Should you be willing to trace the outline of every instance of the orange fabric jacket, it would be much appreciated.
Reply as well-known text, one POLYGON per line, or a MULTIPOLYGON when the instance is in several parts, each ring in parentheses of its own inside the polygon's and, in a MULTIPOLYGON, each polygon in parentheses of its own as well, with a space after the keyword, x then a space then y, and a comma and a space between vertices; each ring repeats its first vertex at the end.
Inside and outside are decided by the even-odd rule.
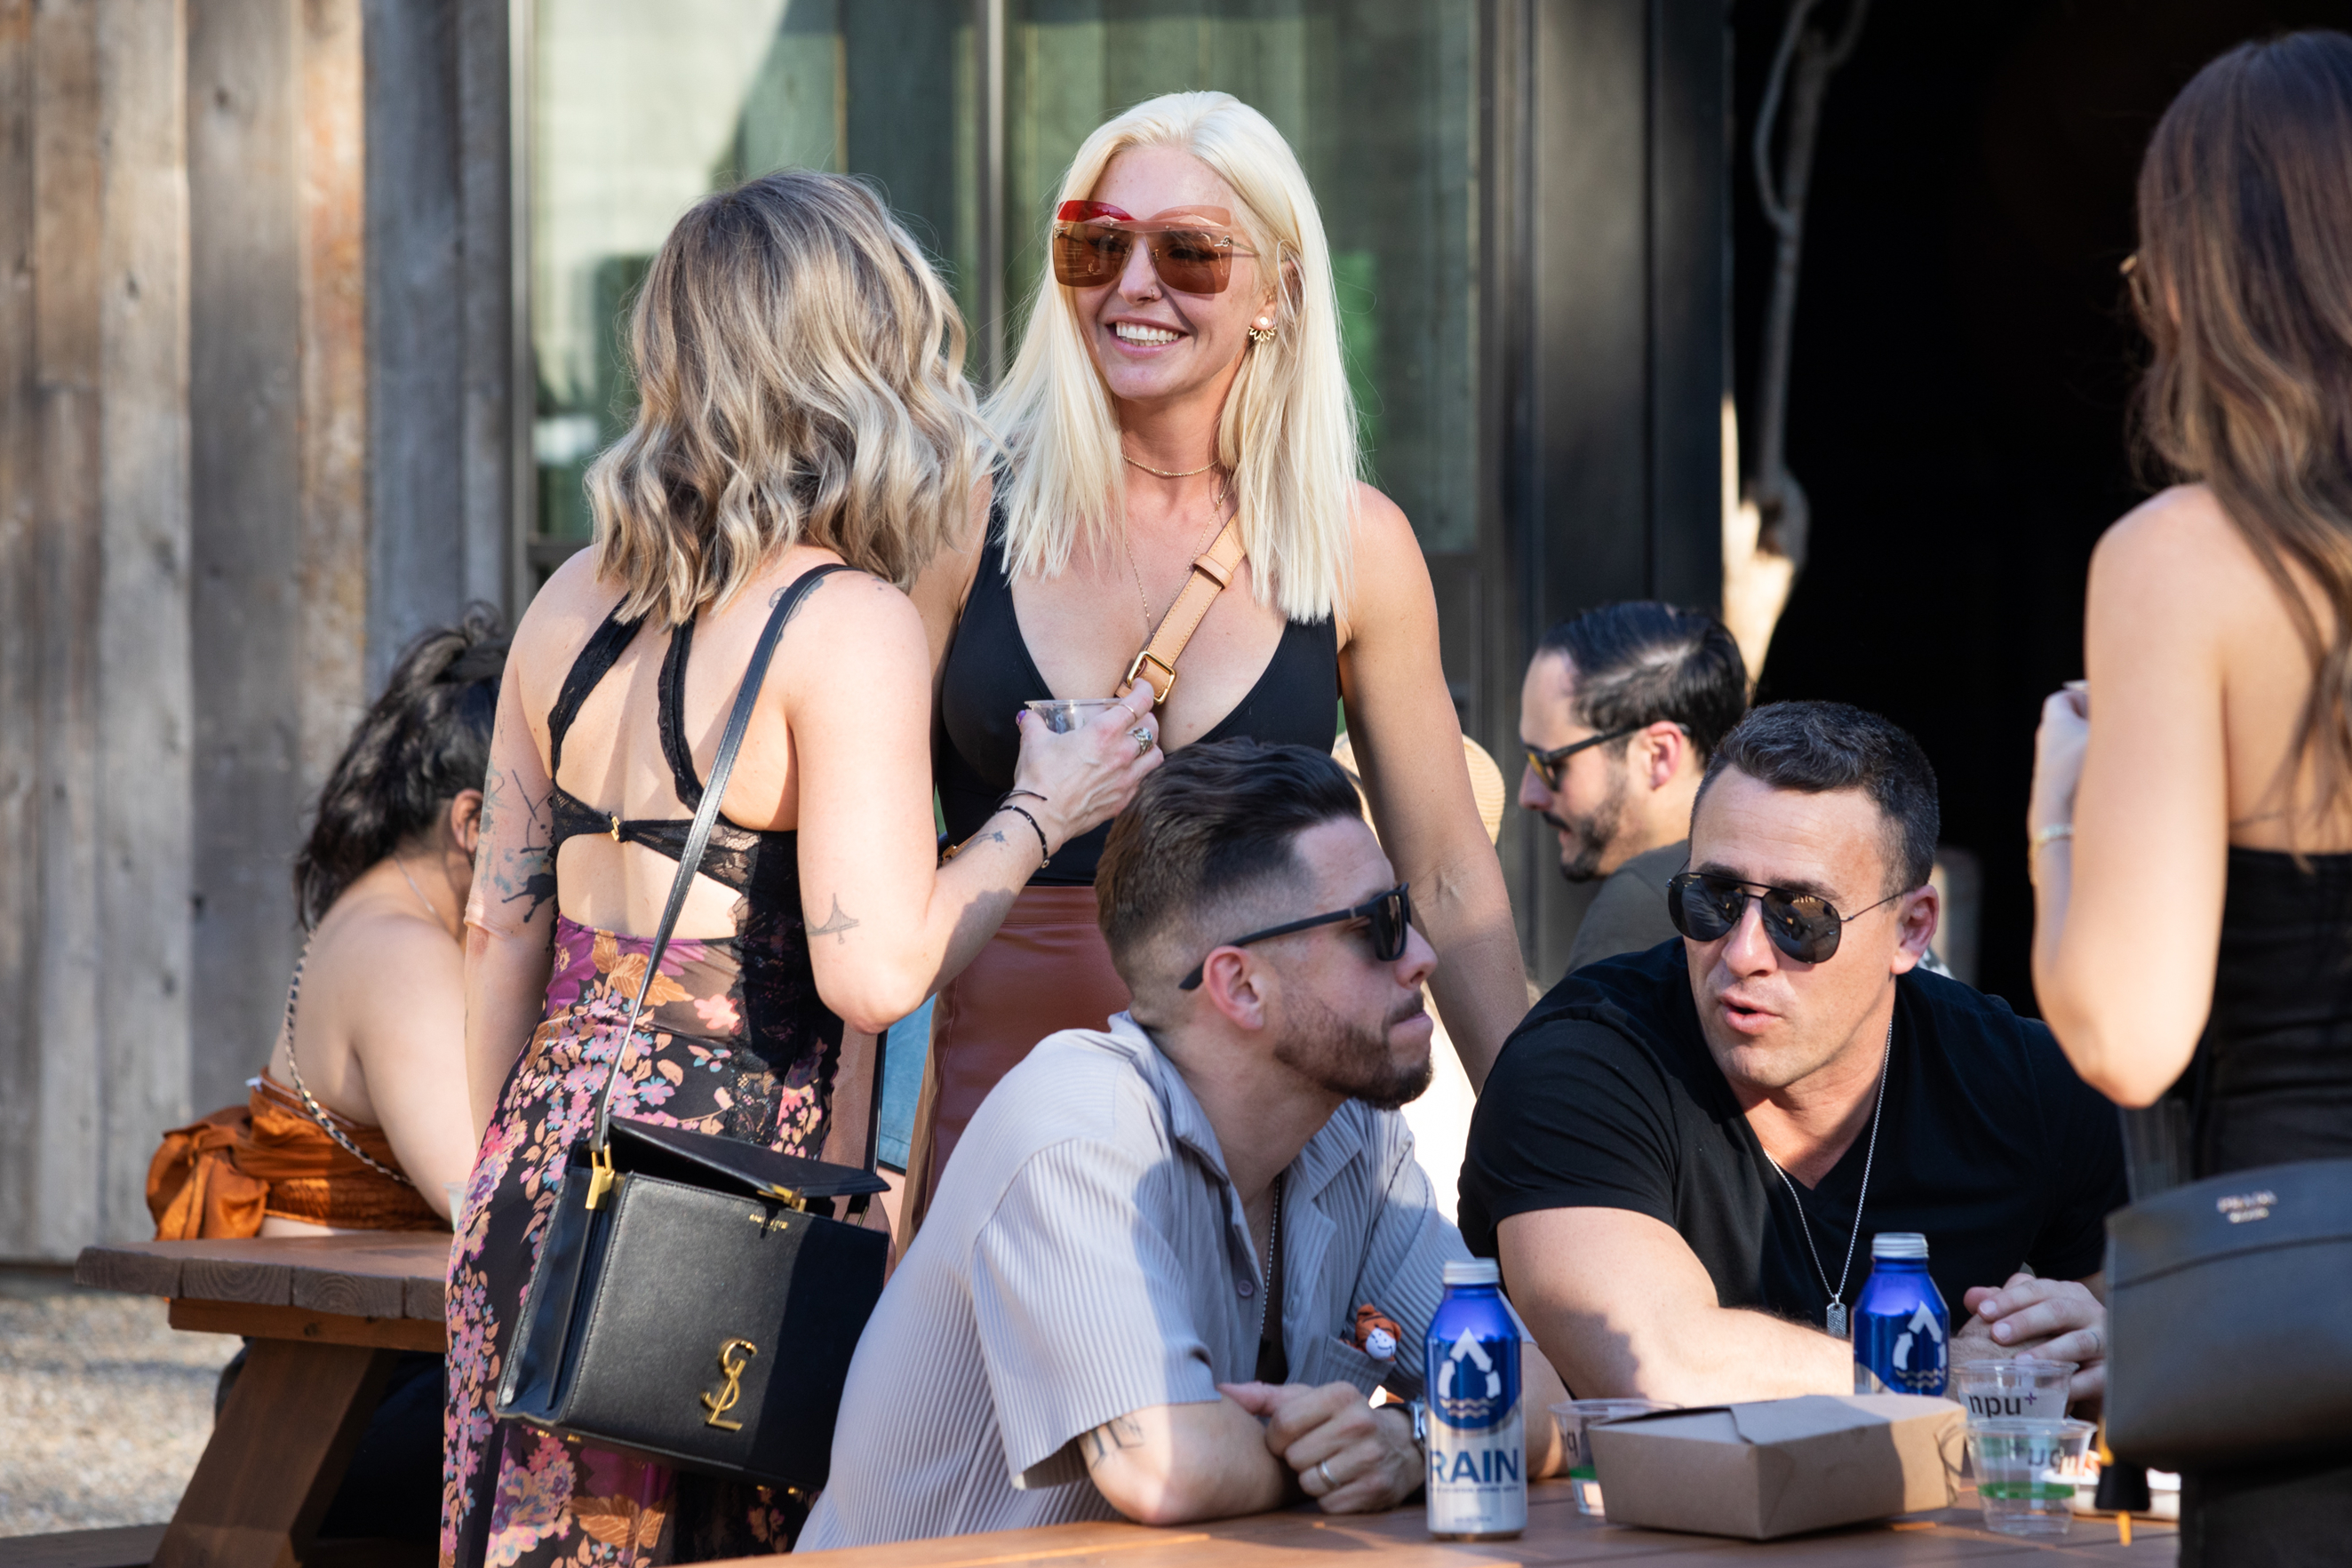
MULTIPOLYGON (((168 1131, 151 1164, 145 1196, 161 1240, 256 1237, 269 1214, 341 1228, 409 1230, 444 1228, 445 1223, 414 1187, 390 1179, 358 1161, 331 1139, 291 1093, 266 1076, 256 1080, 246 1107, 226 1107, 190 1125, 168 1131)), ((337 1125, 373 1158, 396 1169, 398 1164, 382 1130, 337 1118, 337 1125)))

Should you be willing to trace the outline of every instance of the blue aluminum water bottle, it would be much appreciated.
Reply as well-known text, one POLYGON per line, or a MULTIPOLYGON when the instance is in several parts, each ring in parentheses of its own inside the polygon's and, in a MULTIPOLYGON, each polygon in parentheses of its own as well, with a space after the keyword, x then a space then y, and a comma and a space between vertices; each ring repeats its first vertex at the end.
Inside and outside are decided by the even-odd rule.
POLYGON ((1516 1538, 1525 1530, 1527 1512, 1519 1330, 1500 1295, 1498 1266, 1488 1259, 1444 1264, 1444 1298, 1431 1322, 1424 1347, 1429 1460, 1426 1502, 1429 1529, 1437 1539, 1472 1541, 1516 1538))
POLYGON ((1880 1233, 1874 1238, 1873 1270, 1856 1304, 1853 1338, 1856 1394, 1891 1393, 1942 1396, 1947 1385, 1950 1323, 1948 1309, 1928 1270, 1928 1244, 1922 1233, 1880 1233))

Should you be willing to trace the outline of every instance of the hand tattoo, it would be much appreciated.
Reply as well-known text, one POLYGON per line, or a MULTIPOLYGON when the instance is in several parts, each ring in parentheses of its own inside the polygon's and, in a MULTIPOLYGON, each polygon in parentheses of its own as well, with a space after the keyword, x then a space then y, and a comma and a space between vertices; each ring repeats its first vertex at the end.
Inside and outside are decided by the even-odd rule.
POLYGON ((1132 1416, 1123 1416, 1081 1435, 1078 1440, 1086 1466, 1090 1472, 1112 1451, 1140 1448, 1145 1443, 1145 1436, 1139 1424, 1132 1416))
POLYGON ((847 915, 842 910, 837 895, 833 898, 830 916, 824 924, 808 928, 810 936, 835 935, 837 946, 845 944, 846 933, 862 923, 847 915))

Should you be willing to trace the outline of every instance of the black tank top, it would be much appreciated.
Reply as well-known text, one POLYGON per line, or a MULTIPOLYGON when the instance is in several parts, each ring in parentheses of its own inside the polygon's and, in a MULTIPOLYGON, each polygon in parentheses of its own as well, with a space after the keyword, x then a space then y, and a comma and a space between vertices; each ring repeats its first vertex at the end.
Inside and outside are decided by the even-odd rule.
MULTIPOLYGON (((937 760, 936 778, 949 841, 961 843, 979 829, 1013 782, 1020 746, 1015 716, 1024 702, 1054 697, 1021 634, 1004 565, 1002 514, 992 519, 991 532, 943 673, 941 708, 949 743, 937 760)), ((1286 622, 1276 651, 1255 685, 1234 710, 1200 739, 1206 742, 1246 737, 1266 745, 1298 744, 1328 753, 1337 738, 1339 688, 1336 627, 1328 617, 1316 622, 1286 622)), ((1032 882, 1040 885, 1092 885, 1108 823, 1066 842, 1032 882)))
POLYGON ((2307 856, 2305 871, 2287 853, 2231 847, 2229 852, 2225 903, 2211 1013, 2189 1079, 2195 1175, 2200 1177, 2273 1163, 2352 1156, 2352 852, 2307 856))

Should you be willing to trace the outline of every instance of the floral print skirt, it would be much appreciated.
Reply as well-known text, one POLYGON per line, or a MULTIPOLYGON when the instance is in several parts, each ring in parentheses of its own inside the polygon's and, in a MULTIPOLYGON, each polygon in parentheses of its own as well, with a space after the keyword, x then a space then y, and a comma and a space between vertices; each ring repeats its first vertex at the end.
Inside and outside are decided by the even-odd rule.
MULTIPOLYGON (((635 1568, 789 1551, 806 1505, 784 1491, 685 1472, 632 1455, 610 1452, 493 1418, 490 1409, 513 1320, 540 1254, 570 1147, 587 1134, 652 946, 650 940, 588 928, 560 917, 544 1019, 509 1078, 473 1170, 453 1247, 446 1297, 448 1403, 445 1418, 440 1568, 635 1568)), ((842 1026, 817 998, 797 918, 739 938, 670 943, 613 1101, 616 1116, 741 1139, 810 1158, 821 1154, 842 1026)))

